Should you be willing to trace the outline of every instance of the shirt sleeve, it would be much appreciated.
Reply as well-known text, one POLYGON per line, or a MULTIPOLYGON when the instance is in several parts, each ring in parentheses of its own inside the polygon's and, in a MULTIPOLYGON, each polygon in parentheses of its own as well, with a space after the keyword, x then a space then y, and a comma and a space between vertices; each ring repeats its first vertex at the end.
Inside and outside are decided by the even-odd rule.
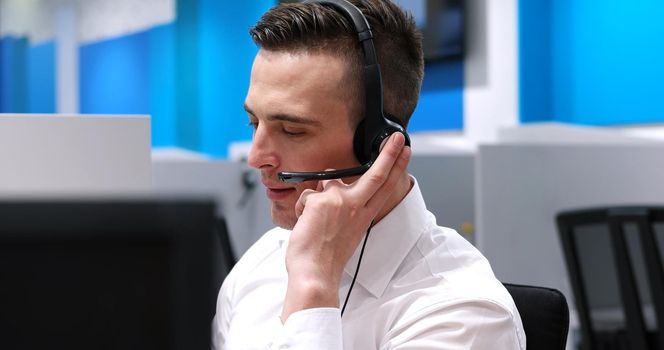
POLYGON ((381 345, 380 350, 396 350, 461 349, 488 350, 526 350, 526 337, 519 331, 520 323, 516 321, 513 314, 508 310, 499 305, 489 301, 470 301, 448 305, 431 307, 401 322, 387 333, 385 340, 381 345))
POLYGON ((291 314, 283 325, 279 327, 268 349, 308 349, 331 350, 343 350, 342 326, 340 312, 339 308, 313 308, 299 311, 291 314))

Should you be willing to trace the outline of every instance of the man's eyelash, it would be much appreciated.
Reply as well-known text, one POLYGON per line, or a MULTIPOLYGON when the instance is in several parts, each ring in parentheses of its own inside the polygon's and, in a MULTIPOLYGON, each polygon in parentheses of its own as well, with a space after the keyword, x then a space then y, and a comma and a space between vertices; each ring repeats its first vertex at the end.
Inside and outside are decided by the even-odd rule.
POLYGON ((284 129, 282 129, 283 132, 289 136, 299 136, 303 134, 303 132, 289 132, 288 130, 284 129))

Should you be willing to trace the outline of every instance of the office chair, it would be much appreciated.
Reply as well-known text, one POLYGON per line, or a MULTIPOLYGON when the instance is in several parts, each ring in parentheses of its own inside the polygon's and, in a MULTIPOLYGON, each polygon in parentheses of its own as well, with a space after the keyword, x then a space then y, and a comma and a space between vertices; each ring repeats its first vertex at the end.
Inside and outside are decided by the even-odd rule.
POLYGON ((664 207, 608 207, 562 212, 557 217, 557 223, 581 325, 583 349, 664 349, 664 269, 660 251, 664 243, 664 235, 658 240, 656 235, 664 233, 664 207))
MULTIPOLYGON (((212 254, 212 273, 213 275, 211 287, 211 292, 215 299, 215 301, 221 286, 226 277, 236 263, 236 258, 232 248, 227 225, 225 218, 222 216, 216 216, 213 221, 215 236, 213 239, 212 254)), ((214 316, 214 309, 212 309, 210 319, 214 316)))
POLYGON ((215 227, 216 231, 219 241, 222 253, 222 256, 226 274, 231 270, 237 261, 234 251, 232 247, 228 231, 228 227, 225 218, 220 216, 215 219, 215 227))
POLYGON ((562 293, 555 289, 541 287, 503 283, 506 288, 511 295, 520 314, 526 335, 528 349, 547 350, 565 350, 569 326, 569 314, 566 299, 562 293))

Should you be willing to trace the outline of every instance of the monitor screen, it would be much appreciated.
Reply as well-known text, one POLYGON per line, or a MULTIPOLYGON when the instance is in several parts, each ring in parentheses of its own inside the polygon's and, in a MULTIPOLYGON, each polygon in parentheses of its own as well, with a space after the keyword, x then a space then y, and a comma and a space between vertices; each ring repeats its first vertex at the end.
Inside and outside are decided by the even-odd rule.
POLYGON ((0 349, 64 348, 69 349, 209 349, 216 289, 213 285, 213 252, 215 232, 214 204, 204 201, 133 200, 106 202, 98 201, 0 202, 0 349))
POLYGON ((430 61, 453 59, 461 58, 464 52, 465 14, 463 0, 395 0, 395 2, 414 17, 418 29, 422 32, 423 38, 423 50, 425 60, 430 61))

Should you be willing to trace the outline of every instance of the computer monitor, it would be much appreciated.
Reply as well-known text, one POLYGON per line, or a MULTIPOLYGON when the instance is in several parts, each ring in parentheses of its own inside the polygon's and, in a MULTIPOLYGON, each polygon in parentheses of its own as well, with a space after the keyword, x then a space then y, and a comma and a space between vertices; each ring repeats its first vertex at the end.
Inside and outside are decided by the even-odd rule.
POLYGON ((14 201, 0 200, 0 349, 209 349, 216 291, 213 285, 213 254, 216 235, 214 203, 203 200, 87 200, 14 201))

